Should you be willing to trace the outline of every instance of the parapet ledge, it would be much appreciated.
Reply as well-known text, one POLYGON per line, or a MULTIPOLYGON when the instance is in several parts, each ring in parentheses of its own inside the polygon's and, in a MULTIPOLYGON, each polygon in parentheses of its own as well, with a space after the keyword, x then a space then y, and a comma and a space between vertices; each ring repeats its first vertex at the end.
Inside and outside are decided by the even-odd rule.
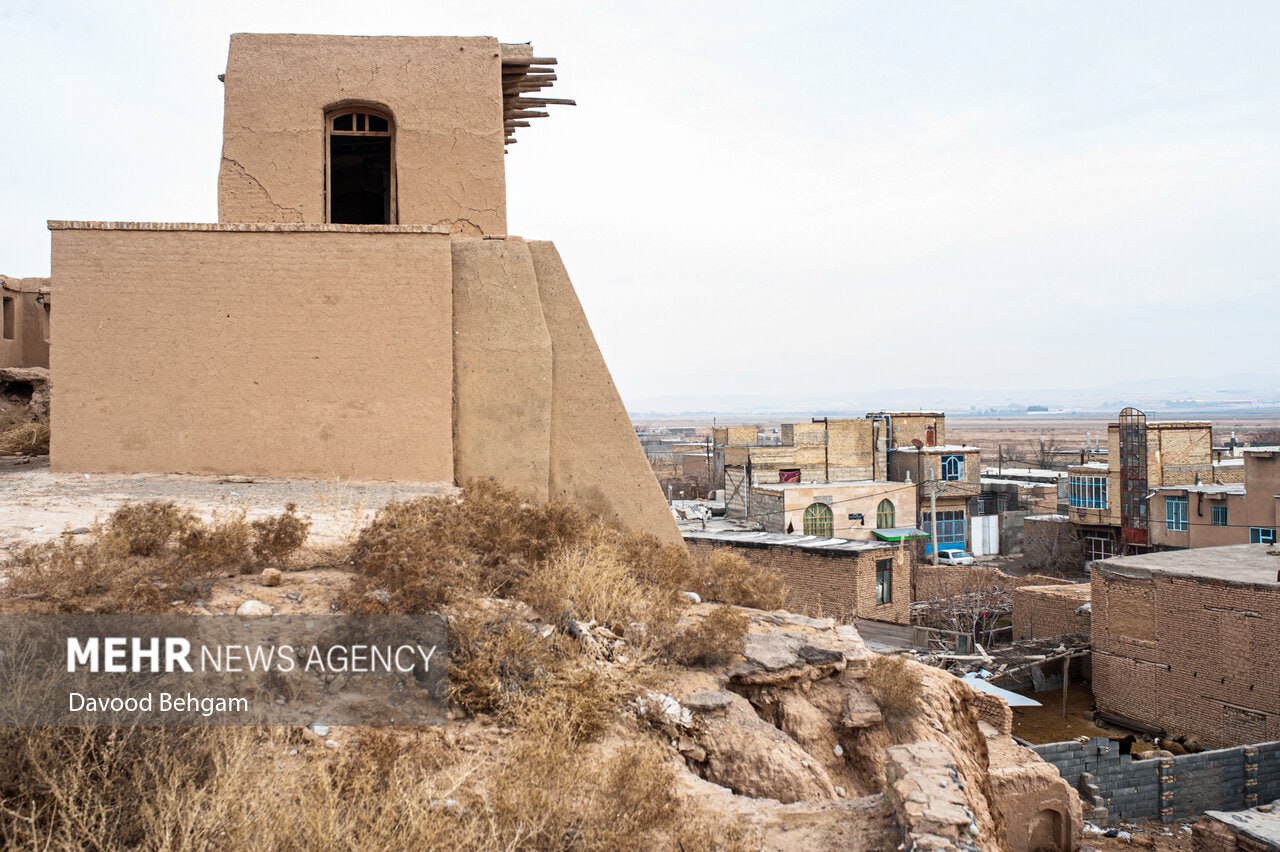
POLYGON ((446 226, 434 225, 369 225, 297 223, 192 223, 170 222, 120 222, 49 220, 47 224, 49 230, 164 231, 206 232, 319 233, 404 234, 424 234, 449 235, 451 230, 446 226))

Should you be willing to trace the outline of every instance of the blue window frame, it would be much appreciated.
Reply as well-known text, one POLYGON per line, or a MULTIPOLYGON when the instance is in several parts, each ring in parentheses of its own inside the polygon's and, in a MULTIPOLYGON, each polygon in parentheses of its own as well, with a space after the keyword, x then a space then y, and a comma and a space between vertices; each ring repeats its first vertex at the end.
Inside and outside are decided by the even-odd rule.
MULTIPOLYGON (((939 550, 965 550, 966 538, 966 514, 964 510, 938 511, 937 522, 937 544, 939 550)), ((921 529, 929 532, 931 527, 931 516, 929 512, 922 512, 921 517, 921 529)), ((930 548, 926 547, 926 552, 932 552, 930 548)))
POLYGON ((1165 499, 1166 519, 1166 527, 1168 531, 1188 531, 1188 497, 1166 497, 1165 499))
POLYGON ((1250 527, 1250 543, 1261 544, 1275 544, 1277 539, 1276 528, 1254 527, 1250 527))
POLYGON ((1213 506, 1211 509, 1211 521, 1213 526, 1228 526, 1228 506, 1213 506))
POLYGON ((1108 481, 1106 476, 1069 476, 1069 505, 1073 508, 1096 509, 1103 509, 1107 508, 1108 488, 1108 481))
POLYGON ((962 481, 964 478, 964 464, 965 460, 963 455, 943 455, 940 463, 941 471, 941 479, 944 481, 962 481))

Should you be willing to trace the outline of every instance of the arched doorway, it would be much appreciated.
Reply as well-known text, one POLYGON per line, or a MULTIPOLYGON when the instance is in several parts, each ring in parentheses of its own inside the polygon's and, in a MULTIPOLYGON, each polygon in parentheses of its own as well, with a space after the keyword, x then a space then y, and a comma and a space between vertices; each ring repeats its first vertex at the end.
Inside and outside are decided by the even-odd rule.
POLYGON ((338 224, 395 224, 397 220, 394 156, 394 121, 389 114, 372 107, 358 106, 330 111, 326 116, 327 144, 326 191, 328 222, 338 224))

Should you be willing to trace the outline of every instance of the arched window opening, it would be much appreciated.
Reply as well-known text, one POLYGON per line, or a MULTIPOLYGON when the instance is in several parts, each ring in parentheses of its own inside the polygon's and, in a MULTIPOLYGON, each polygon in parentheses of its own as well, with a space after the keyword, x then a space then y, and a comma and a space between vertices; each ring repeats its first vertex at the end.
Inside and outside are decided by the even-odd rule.
POLYGON ((822 503, 813 503, 805 509, 803 517, 803 530, 805 535, 828 537, 832 537, 834 528, 833 519, 833 513, 831 507, 822 503))
POLYGON ((878 506, 876 515, 877 519, 876 524, 877 529, 889 529, 895 527, 895 509, 894 504, 887 498, 881 501, 878 506))
POLYGON ((394 156, 394 123, 390 116, 366 107, 357 107, 330 112, 326 118, 327 130, 327 196, 328 222, 338 224, 364 224, 383 225, 396 223, 396 210, 394 156))

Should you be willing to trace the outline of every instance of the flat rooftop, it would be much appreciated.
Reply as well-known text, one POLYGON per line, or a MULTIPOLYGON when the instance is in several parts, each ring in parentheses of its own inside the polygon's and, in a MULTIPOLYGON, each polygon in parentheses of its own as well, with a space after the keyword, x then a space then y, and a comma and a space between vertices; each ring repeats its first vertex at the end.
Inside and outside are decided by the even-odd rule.
POLYGON ((1213 495, 1245 495, 1247 489, 1243 483, 1231 483, 1229 484, 1212 484, 1169 486, 1157 486, 1152 490, 1170 492, 1182 492, 1213 495))
POLYGON ((1274 545, 1260 544, 1236 545, 1157 552, 1096 561, 1091 564, 1094 571, 1101 576, 1117 576, 1144 579, 1159 575, 1211 580, 1220 582, 1276 589, 1280 588, 1280 555, 1273 555, 1272 551, 1279 553, 1274 545))
POLYGON ((858 541, 840 538, 830 538, 814 536, 780 534, 746 530, 690 530, 686 529, 681 531, 684 538, 689 539, 715 541, 761 547, 774 546, 786 546, 830 552, 856 552, 891 549, 898 549, 899 545, 875 541, 858 541))
POLYGON ((753 485, 753 488, 784 491, 790 489, 804 488, 808 489, 821 488, 839 489, 845 487, 860 487, 883 486, 884 490, 902 490, 904 483, 898 481, 876 480, 846 480, 842 481, 803 481, 796 483, 766 483, 753 485))
POLYGON ((954 452, 971 451, 975 452, 980 451, 980 447, 964 445, 942 445, 938 446, 926 446, 921 448, 917 448, 913 446, 902 446, 893 448, 893 452, 915 453, 922 452, 927 454, 931 453, 954 452))

